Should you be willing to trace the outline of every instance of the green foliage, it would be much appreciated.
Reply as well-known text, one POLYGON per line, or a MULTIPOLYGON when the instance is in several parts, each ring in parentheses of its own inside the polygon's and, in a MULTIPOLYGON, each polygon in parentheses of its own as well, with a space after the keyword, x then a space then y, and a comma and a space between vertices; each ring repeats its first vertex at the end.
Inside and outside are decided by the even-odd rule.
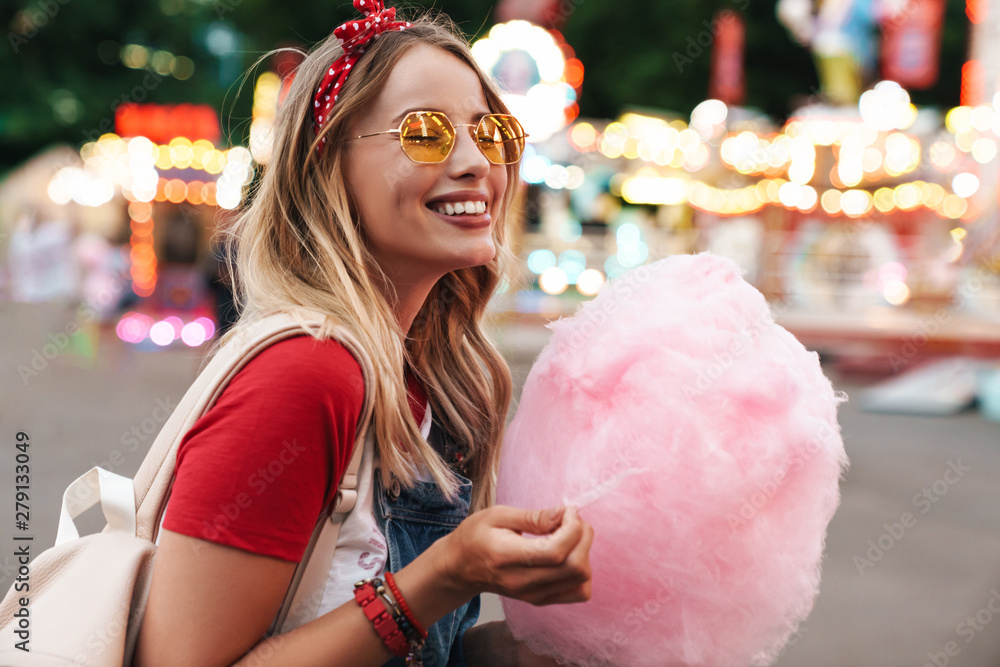
MULTIPOLYGON (((314 43, 355 12, 349 0, 297 0, 293 3, 264 0, 16 0, 0 5, 4 38, 0 53, 0 173, 55 141, 78 145, 101 132, 113 119, 113 107, 121 101, 209 103, 219 110, 233 141, 244 141, 252 94, 252 79, 238 92, 240 76, 261 55, 278 45, 314 43), (195 74, 184 81, 106 60, 124 44, 136 44, 192 59, 195 74), (206 36, 221 24, 235 37, 234 51, 227 55, 213 55, 206 36)), ((613 117, 629 106, 654 107, 686 115, 707 93, 711 46, 702 46, 716 10, 744 8, 747 21, 747 103, 781 119, 789 110, 791 99, 814 92, 818 83, 810 53, 793 42, 775 17, 774 1, 732 0, 653 2, 628 5, 612 0, 559 0, 567 18, 562 31, 587 70, 580 103, 582 116, 613 117)), ((957 105, 960 70, 965 54, 966 23, 962 0, 949 0, 939 85, 913 96, 919 104, 957 105)), ((492 11, 498 0, 408 0, 403 6, 409 12, 428 6, 449 14, 470 37, 483 34, 493 22, 492 11)))

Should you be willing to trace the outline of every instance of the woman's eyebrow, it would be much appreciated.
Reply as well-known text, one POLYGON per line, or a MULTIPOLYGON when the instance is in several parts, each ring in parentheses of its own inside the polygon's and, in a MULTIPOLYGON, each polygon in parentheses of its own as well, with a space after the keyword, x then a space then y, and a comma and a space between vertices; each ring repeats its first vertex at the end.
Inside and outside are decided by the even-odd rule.
MULTIPOLYGON (((403 111, 393 118, 390 122, 393 125, 398 125, 406 115, 415 111, 433 111, 441 113, 445 113, 441 109, 426 105, 424 106, 418 106, 409 108, 403 111)), ((470 117, 469 122, 474 123, 478 122, 483 116, 494 112, 487 110, 479 110, 470 117)))
POLYGON ((398 125, 407 114, 417 111, 435 111, 440 113, 444 113, 440 110, 432 106, 417 106, 406 109, 393 118, 391 122, 394 125, 398 125))

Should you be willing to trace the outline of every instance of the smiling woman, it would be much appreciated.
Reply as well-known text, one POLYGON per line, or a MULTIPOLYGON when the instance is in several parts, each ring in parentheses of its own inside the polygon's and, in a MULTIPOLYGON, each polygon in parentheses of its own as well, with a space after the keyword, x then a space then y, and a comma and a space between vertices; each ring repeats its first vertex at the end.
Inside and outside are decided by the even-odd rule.
POLYGON ((346 152, 346 184, 358 201, 359 212, 381 267, 391 267, 391 282, 426 287, 419 291, 427 293, 431 284, 450 271, 490 263, 497 254, 492 224, 500 217, 509 180, 506 166, 493 164, 476 141, 479 133, 446 131, 451 118, 477 129, 480 119, 490 113, 478 73, 453 54, 428 44, 417 44, 404 52, 366 114, 351 120, 348 136, 367 139, 350 142, 346 152), (402 118, 404 123, 398 137, 381 132, 402 118), (414 116, 410 108, 439 110, 414 116), (423 160, 439 157, 438 163, 413 161, 415 154, 423 160), (405 145, 420 142, 419 153, 412 147, 408 153, 405 145), (443 147, 427 146, 433 141, 443 147))
POLYGON ((241 317, 220 344, 227 346, 268 314, 289 313, 302 324, 302 334, 271 345, 248 362, 181 441, 167 509, 162 520, 148 601, 135 654, 135 665, 403 665, 403 660, 430 665, 550 664, 512 641, 504 623, 477 625, 480 592, 488 591, 538 605, 584 601, 590 598, 589 552, 594 530, 569 507, 526 510, 492 505, 499 453, 511 396, 510 370, 481 325, 487 303, 512 264, 504 227, 525 142, 523 130, 504 105, 495 84, 477 67, 467 44, 445 19, 423 17, 405 23, 375 0, 354 0, 363 16, 339 27, 302 61, 276 119, 274 149, 261 183, 230 231, 241 317), (357 502, 342 520, 331 560, 313 580, 311 536, 339 499, 338 487, 357 460, 357 502), (278 614, 300 562, 311 585, 307 604, 289 617, 278 614))

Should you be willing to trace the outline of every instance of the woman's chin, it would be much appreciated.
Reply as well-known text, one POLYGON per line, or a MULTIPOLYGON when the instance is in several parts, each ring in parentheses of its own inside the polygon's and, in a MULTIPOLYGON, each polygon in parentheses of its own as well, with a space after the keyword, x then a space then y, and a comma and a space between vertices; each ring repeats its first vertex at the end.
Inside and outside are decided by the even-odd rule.
POLYGON ((467 252, 462 252, 459 256, 455 257, 455 265, 451 270, 485 265, 492 261, 496 255, 496 248, 491 239, 488 239, 486 243, 478 244, 474 247, 469 248, 467 252))

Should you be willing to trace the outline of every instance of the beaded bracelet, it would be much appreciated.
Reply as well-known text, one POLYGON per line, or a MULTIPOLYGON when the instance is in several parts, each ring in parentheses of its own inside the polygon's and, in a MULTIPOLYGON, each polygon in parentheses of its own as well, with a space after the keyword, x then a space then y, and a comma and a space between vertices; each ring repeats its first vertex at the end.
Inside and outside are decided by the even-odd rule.
POLYGON ((382 581, 369 579, 355 583, 355 599, 362 608, 365 615, 373 624, 378 635, 393 654, 399 657, 409 657, 408 643, 406 638, 382 601, 376 591, 376 585, 381 586, 382 581))
POLYGON ((418 667, 423 664, 420 656, 427 634, 420 625, 414 626, 405 611, 401 610, 397 600, 402 601, 405 610, 409 610, 400 594, 391 594, 380 578, 372 578, 355 583, 355 598, 362 607, 367 617, 372 620, 376 630, 386 645, 395 655, 406 659, 406 664, 418 667))
POLYGON ((427 639, 428 633, 419 622, 413 614, 402 595, 391 572, 386 571, 385 576, 385 580, 397 601, 409 623, 415 628, 422 639, 427 639))
POLYGON ((376 580, 376 591, 382 599, 386 608, 392 616, 401 631, 408 641, 418 636, 415 630, 408 620, 396 601, 391 592, 380 580, 376 580))

